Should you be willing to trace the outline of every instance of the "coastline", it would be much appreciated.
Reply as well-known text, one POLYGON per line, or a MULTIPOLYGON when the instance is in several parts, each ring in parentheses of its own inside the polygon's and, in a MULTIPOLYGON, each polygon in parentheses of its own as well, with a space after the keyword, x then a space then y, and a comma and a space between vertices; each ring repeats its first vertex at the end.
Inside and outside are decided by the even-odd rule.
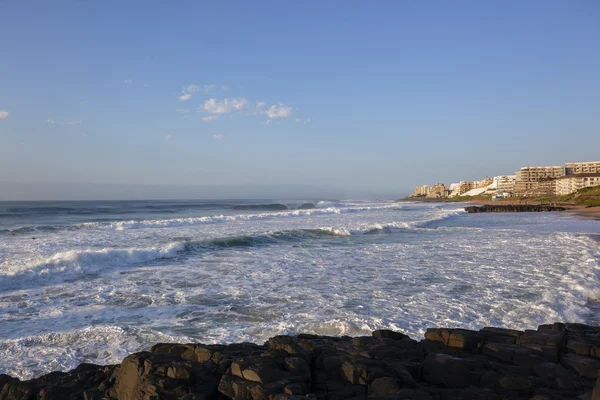
POLYGON ((401 333, 388 330, 373 331, 371 336, 355 337, 336 337, 302 334, 295 336, 276 336, 259 345, 248 343, 221 345, 206 345, 198 343, 157 343, 150 350, 129 355, 118 365, 101 366, 85 363, 68 372, 54 372, 25 382, 0 373, 0 400, 35 399, 84 399, 88 400, 137 399, 225 399, 242 400, 393 399, 431 400, 438 399, 600 399, 600 327, 574 323, 554 323, 540 326, 535 330, 518 330, 489 327, 477 331, 461 329, 429 328, 420 343, 401 333))
MULTIPOLYGON (((600 221, 600 207, 589 207, 578 205, 559 203, 554 204, 566 208, 565 212, 577 215, 588 219, 592 219, 600 221)), ((481 205, 536 205, 549 204, 538 201, 529 201, 525 200, 521 201, 517 200, 502 200, 498 201, 480 200, 472 200, 467 203, 481 205)))

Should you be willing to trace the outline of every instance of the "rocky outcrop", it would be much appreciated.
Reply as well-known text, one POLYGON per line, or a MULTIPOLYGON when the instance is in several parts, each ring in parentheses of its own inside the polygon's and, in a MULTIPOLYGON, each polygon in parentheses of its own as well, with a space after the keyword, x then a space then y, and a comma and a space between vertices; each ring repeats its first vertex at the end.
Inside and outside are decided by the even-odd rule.
POLYGON ((418 342, 401 333, 385 330, 374 331, 371 337, 328 337, 302 334, 297 336, 277 336, 260 345, 246 343, 227 345, 177 344, 157 344, 149 350, 127 356, 119 366, 99 366, 84 364, 67 373, 56 372, 25 382, 0 374, 0 399, 83 399, 90 400, 113 399, 131 400, 174 399, 296 400, 305 399, 406 399, 423 400, 446 399, 534 399, 538 400, 565 399, 600 400, 600 328, 577 324, 556 323, 525 331, 495 328, 485 328, 479 331, 437 328, 428 329, 424 340, 418 342))
POLYGON ((465 211, 469 213, 500 212, 542 212, 561 211, 565 211, 566 208, 557 206, 545 205, 510 205, 501 204, 497 205, 493 205, 473 206, 465 207, 465 211))

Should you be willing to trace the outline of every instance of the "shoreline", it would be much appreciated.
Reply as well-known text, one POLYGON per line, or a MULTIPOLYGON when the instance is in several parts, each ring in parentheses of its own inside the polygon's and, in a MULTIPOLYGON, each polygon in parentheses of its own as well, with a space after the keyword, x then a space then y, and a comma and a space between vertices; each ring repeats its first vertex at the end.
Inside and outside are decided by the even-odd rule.
POLYGON ((83 363, 70 372, 53 372, 25 382, 0 373, 0 400, 35 399, 84 399, 91 400, 136 399, 175 399, 190 400, 213 399, 253 400, 390 399, 411 399, 415 400, 454 399, 600 399, 600 327, 574 323, 555 323, 540 326, 535 330, 518 330, 489 327, 476 331, 460 329, 428 328, 424 339, 418 342, 401 333, 388 330, 375 330, 370 337, 336 337, 301 334, 294 336, 275 336, 262 345, 243 343, 224 345, 206 345, 198 343, 157 343, 149 350, 128 355, 120 364, 104 366, 83 363))
MULTIPOLYGON (((561 203, 553 203, 553 205, 560 206, 566 208, 565 212, 580 216, 589 219, 600 221, 600 207, 589 207, 577 205, 561 203)), ((501 200, 496 201, 482 200, 473 200, 466 202, 470 204, 485 205, 547 205, 549 204, 537 201, 501 200)))

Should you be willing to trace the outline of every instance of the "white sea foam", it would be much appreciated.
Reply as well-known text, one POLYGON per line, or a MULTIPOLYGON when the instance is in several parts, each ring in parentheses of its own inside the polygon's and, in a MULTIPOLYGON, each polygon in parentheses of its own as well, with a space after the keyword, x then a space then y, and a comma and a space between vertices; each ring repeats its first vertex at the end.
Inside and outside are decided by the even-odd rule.
POLYGON ((582 221, 570 216, 543 214, 467 214, 455 204, 339 203, 344 205, 311 210, 183 218, 150 218, 139 221, 88 223, 88 228, 65 232, 38 232, 34 241, 25 235, 0 238, 0 371, 27 378, 58 369, 67 370, 80 362, 117 363, 124 355, 162 341, 176 340, 209 343, 248 341, 259 343, 276 334, 314 333, 334 335, 368 335, 372 329, 387 328, 401 331, 418 340, 430 326, 458 326, 475 329, 491 325, 522 329, 553 321, 600 323, 600 247, 584 232, 600 232, 597 221, 582 221))
POLYGON ((299 218, 311 216, 353 213, 389 209, 395 207, 392 205, 382 206, 348 207, 344 208, 338 207, 332 207, 303 210, 293 210, 278 212, 273 212, 250 214, 226 215, 219 215, 198 217, 145 220, 138 221, 134 220, 109 223, 104 223, 94 222, 81 224, 82 227, 97 228, 109 228, 119 230, 142 228, 153 228, 180 227, 209 224, 243 221, 255 221, 285 218, 299 218))
POLYGON ((0 357, 3 361, 0 367, 0 373, 5 373, 23 379, 30 379, 35 377, 34 371, 38 371, 43 363, 43 371, 68 370, 72 369, 83 362, 91 362, 103 364, 117 364, 131 352, 144 350, 148 348, 148 343, 164 342, 187 341, 185 337, 175 337, 151 330, 130 328, 126 329, 116 326, 100 325, 72 331, 46 333, 3 341, 0 345, 0 357))
POLYGON ((149 248, 105 248, 101 249, 73 250, 56 253, 50 257, 41 259, 24 265, 16 264, 4 266, 0 271, 0 290, 15 286, 15 282, 12 277, 21 277, 27 280, 38 276, 47 277, 44 279, 53 279, 58 274, 69 273, 63 279, 74 274, 78 274, 94 272, 105 268, 144 263, 159 259, 172 258, 184 249, 185 243, 175 242, 162 246, 157 246, 149 248))

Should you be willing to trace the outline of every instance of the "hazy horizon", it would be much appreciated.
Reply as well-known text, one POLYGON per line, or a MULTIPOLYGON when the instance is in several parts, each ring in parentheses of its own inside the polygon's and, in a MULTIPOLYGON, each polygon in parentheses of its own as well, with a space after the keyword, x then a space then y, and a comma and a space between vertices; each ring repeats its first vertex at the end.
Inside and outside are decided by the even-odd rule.
POLYGON ((0 182, 0 201, 115 201, 122 200, 126 201, 139 200, 221 200, 246 199, 297 200, 301 199, 310 200, 361 199, 397 199, 405 196, 412 190, 400 191, 374 191, 355 189, 286 184, 256 185, 185 185, 117 184, 43 183, 34 184, 4 183, 0 182))
POLYGON ((239 187, 239 197, 251 197, 262 188, 289 184, 322 193, 337 192, 368 196, 409 194, 416 185, 455 182, 509 174, 526 165, 561 165, 568 161, 594 161, 599 159, 600 94, 600 2, 563 0, 495 3, 468 1, 441 3, 380 1, 374 6, 352 1, 340 4, 316 2, 190 3, 186 4, 126 2, 71 2, 30 4, 12 1, 2 3, 0 33, 4 39, 0 67, 0 183, 0 198, 42 199, 64 196, 156 196, 169 199, 176 184, 179 192, 222 197, 198 192, 198 187, 239 187), (121 185, 121 189, 101 185, 121 185))

